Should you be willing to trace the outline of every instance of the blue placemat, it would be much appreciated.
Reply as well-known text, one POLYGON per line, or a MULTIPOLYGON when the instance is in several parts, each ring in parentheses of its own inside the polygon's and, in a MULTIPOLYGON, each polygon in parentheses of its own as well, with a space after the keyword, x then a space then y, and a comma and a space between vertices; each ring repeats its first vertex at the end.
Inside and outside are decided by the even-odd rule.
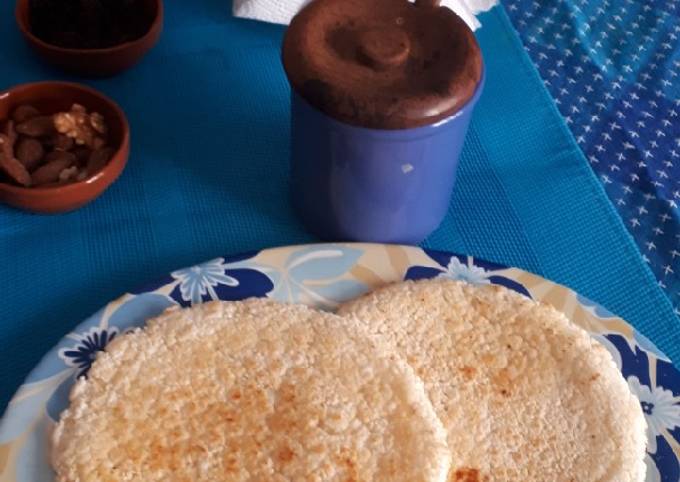
POLYGON ((577 141, 584 152, 647 262, 675 307, 676 314, 680 314, 680 138, 680 2, 613 0, 604 8, 600 0, 547 0, 539 3, 532 0, 506 0, 509 15, 577 141))
MULTIPOLYGON (((36 216, 0 207, 0 276, 4 289, 0 311, 0 410, 31 367, 62 335, 109 300, 134 287, 177 268, 219 255, 271 246, 315 241, 300 225, 289 208, 287 189, 289 89, 278 59, 283 28, 230 18, 230 4, 217 0, 194 2, 167 0, 167 24, 161 43, 138 67, 116 78, 90 83, 115 98, 128 114, 132 130, 131 162, 121 178, 101 199, 77 212, 59 216, 36 216)), ((483 27, 478 34, 485 56, 489 76, 470 131, 450 212, 441 228, 425 243, 429 247, 467 253, 530 270, 572 287, 629 320, 673 358, 680 358, 680 338, 670 303, 658 287, 561 118, 501 7, 482 16, 483 27)), ((13 24, 10 0, 0 3, 0 85, 64 76, 40 64, 23 44, 13 24)))

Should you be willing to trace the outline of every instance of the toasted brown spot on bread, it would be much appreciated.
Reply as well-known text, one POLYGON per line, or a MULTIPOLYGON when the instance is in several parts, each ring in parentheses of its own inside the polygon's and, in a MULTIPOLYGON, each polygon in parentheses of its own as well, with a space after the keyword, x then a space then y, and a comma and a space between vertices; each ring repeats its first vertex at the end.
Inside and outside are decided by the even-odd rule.
POLYGON ((452 482, 481 482, 482 480, 479 474, 479 470, 471 468, 462 468, 457 470, 453 473, 453 477, 452 482))
POLYGON ((476 372, 476 368, 469 366, 463 366, 460 370, 464 378, 469 381, 473 378, 476 372))

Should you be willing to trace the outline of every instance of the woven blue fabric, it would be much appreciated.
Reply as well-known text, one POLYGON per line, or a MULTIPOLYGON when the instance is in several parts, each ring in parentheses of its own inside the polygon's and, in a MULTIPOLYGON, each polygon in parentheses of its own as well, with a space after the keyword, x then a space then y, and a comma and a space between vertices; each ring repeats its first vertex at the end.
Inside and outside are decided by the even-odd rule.
MULTIPOLYGON (((175 269, 220 255, 280 245, 315 241, 298 223, 288 204, 289 88, 278 59, 283 28, 230 18, 230 6, 221 0, 187 1, 166 1, 167 23, 160 45, 136 68, 116 78, 88 83, 114 97, 126 111, 132 128, 132 154, 127 168, 120 180, 96 202, 72 214, 39 217, 0 206, 0 274, 4 294, 0 307, 0 409, 44 352, 80 321, 117 295, 175 269)), ((484 27, 477 33, 486 59, 487 83, 471 126, 450 211, 441 228, 426 241, 428 247, 470 254, 529 270, 569 286, 629 320, 670 356, 680 360, 679 330, 670 303, 662 293, 566 127, 502 9, 498 7, 481 17, 484 27)), ((0 85, 8 85, 47 78, 65 78, 44 66, 26 49, 13 25, 11 1, 0 3, 0 85)))
POLYGON ((606 7, 600 0, 547 0, 539 3, 532 0, 508 0, 506 4, 511 18, 574 136, 586 155, 650 267, 680 315, 680 145, 680 3, 657 0, 612 0, 606 7))

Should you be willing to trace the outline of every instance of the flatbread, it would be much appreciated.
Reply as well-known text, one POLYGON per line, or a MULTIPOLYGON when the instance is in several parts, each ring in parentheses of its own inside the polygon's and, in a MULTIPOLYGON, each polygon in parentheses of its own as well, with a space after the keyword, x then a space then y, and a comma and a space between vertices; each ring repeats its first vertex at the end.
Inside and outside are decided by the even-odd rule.
POLYGON ((476 286, 452 280, 438 279, 390 285, 341 306, 339 313, 364 321, 371 333, 395 347, 423 379, 432 402, 447 431, 453 462, 448 481, 549 482, 639 482, 645 479, 645 421, 639 401, 633 396, 607 350, 558 311, 499 286, 476 286))
POLYGON ((425 393, 423 384, 403 360, 375 344, 358 326, 339 317, 300 306, 282 304, 266 300, 251 300, 243 302, 215 302, 188 309, 172 309, 147 323, 147 327, 115 339, 95 361, 86 378, 79 379, 72 390, 70 407, 64 412, 53 434, 53 464, 59 482, 176 481, 405 481, 445 481, 450 462, 445 431, 425 393))

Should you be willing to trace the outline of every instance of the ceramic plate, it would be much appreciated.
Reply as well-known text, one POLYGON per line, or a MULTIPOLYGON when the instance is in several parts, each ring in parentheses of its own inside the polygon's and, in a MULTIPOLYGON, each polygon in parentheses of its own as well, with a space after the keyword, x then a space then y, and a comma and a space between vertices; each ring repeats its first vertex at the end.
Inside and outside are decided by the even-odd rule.
POLYGON ((551 304, 589 332, 610 351, 632 390, 640 399, 649 427, 648 435, 647 482, 677 482, 680 478, 680 373, 674 369, 669 359, 624 321, 599 306, 568 289, 522 270, 500 266, 469 257, 402 246, 359 244, 325 244, 280 248, 217 259, 192 267, 176 271, 144 289, 129 293, 114 301, 86 320, 49 352, 32 372, 13 398, 0 425, 0 482, 50 482, 54 480, 48 461, 48 435, 60 413, 67 405, 69 391, 76 377, 86 373, 95 356, 109 341, 175 303, 185 306, 213 299, 234 300, 255 296, 302 303, 333 310, 339 303, 386 283, 400 280, 439 277, 461 279, 478 284, 500 284, 532 298, 551 304))

